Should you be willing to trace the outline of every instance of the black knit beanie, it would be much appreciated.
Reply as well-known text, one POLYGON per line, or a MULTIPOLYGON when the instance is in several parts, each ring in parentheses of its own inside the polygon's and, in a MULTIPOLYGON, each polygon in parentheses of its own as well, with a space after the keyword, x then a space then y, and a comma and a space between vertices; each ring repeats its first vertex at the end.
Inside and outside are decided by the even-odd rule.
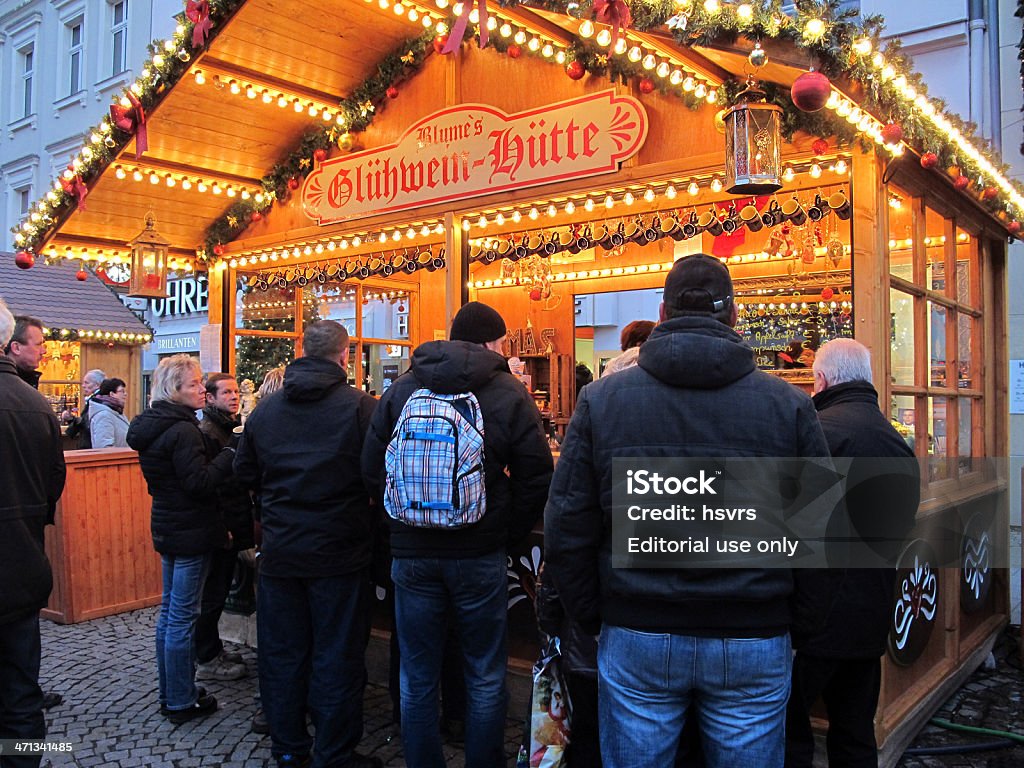
POLYGON ((484 344, 499 339, 505 335, 507 331, 505 322, 497 311, 485 304, 473 301, 466 304, 456 314, 452 322, 450 334, 450 341, 466 341, 480 344, 484 344))

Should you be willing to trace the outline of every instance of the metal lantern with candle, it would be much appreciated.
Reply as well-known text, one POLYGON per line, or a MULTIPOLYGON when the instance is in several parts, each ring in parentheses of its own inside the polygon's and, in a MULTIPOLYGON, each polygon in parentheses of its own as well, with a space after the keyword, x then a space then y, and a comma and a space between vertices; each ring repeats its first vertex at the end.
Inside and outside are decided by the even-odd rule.
POLYGON ((131 249, 131 275, 128 295, 133 297, 166 298, 168 247, 170 243, 155 230, 155 215, 150 211, 146 216, 146 228, 135 238, 129 242, 131 249))
POLYGON ((766 103, 764 92, 757 88, 753 80, 748 80, 747 86, 738 96, 738 102, 724 113, 726 145, 726 184, 728 193, 736 195, 761 195, 773 193, 782 187, 780 147, 781 143, 780 128, 781 107, 766 103))

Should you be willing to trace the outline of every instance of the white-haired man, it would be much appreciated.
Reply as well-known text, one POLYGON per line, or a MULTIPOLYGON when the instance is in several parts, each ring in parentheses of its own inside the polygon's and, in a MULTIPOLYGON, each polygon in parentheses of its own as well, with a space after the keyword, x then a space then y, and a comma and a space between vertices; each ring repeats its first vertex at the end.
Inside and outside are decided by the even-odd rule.
MULTIPOLYGON (((895 573, 894 568, 851 568, 844 574, 824 629, 805 643, 795 655, 786 729, 786 768, 811 768, 814 748, 809 710, 819 696, 824 700, 829 722, 827 745, 829 765, 850 768, 878 768, 873 720, 879 696, 881 657, 885 650, 895 573)), ((912 528, 919 500, 919 474, 913 452, 881 412, 872 382, 870 351, 852 338, 831 340, 819 349, 814 362, 814 404, 832 456, 852 458, 847 477, 846 507, 854 530, 864 537, 896 543, 912 528)))
POLYGON ((66 411, 62 415, 62 420, 68 423, 66 433, 69 438, 77 438, 77 448, 82 449, 88 449, 92 447, 89 410, 91 399, 106 378, 105 372, 99 369, 93 369, 84 374, 81 382, 83 406, 80 415, 76 416, 66 411))
MULTIPOLYGON (((21 378, 13 358, 0 354, 0 401, 5 405, 0 412, 0 448, 6 460, 0 464, 0 585, 0 734, 11 739, 40 741, 46 736, 42 692, 38 683, 41 652, 39 610, 46 605, 52 586, 52 571, 44 549, 44 527, 53 522, 55 507, 65 484, 65 468, 59 424, 46 399, 21 378)), ((15 330, 15 319, 0 299, 0 348, 8 344, 15 330)), ((4 757, 3 768, 37 768, 41 757, 4 757)))

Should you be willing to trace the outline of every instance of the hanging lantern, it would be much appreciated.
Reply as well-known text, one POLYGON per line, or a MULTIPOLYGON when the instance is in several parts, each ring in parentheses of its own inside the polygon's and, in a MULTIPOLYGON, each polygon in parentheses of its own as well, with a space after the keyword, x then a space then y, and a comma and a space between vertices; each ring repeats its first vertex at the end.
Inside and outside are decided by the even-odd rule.
POLYGON ((765 94, 756 88, 752 81, 748 81, 747 88, 738 95, 739 102, 724 113, 726 144, 726 183, 729 193, 735 195, 760 195, 773 193, 781 188, 780 125, 781 107, 764 102, 765 94))
POLYGON ((146 214, 146 227, 136 238, 129 242, 131 249, 131 275, 128 295, 134 297, 163 298, 167 296, 166 286, 167 280, 167 259, 169 242, 155 230, 155 218, 152 212, 146 214))

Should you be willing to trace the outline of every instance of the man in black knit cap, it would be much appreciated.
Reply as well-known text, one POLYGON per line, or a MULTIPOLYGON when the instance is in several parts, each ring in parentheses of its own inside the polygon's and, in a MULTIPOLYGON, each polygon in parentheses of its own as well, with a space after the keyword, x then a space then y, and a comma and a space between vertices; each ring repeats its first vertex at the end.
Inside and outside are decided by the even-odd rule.
MULTIPOLYGON (((393 517, 388 518, 396 595, 396 619, 401 655, 401 721, 406 763, 411 768, 434 768, 445 765, 438 723, 437 692, 449 616, 456 623, 466 671, 467 707, 466 768, 491 768, 505 764, 504 745, 507 600, 506 550, 527 535, 542 513, 553 466, 537 407, 522 383, 513 377, 501 352, 507 329, 501 316, 489 306, 471 301, 454 317, 449 340, 422 343, 413 353, 410 370, 395 381, 384 394, 370 424, 362 456, 363 476, 372 496, 385 502, 389 515, 403 514, 388 502, 396 481, 384 472, 390 442, 406 439, 407 429, 393 439, 398 423, 408 418, 403 410, 410 399, 455 396, 451 405, 470 422, 461 428, 460 435, 483 419, 482 465, 485 502, 479 519, 464 525, 425 527, 393 517)), ((450 504, 423 504, 430 506, 460 507, 458 491, 450 504)))

